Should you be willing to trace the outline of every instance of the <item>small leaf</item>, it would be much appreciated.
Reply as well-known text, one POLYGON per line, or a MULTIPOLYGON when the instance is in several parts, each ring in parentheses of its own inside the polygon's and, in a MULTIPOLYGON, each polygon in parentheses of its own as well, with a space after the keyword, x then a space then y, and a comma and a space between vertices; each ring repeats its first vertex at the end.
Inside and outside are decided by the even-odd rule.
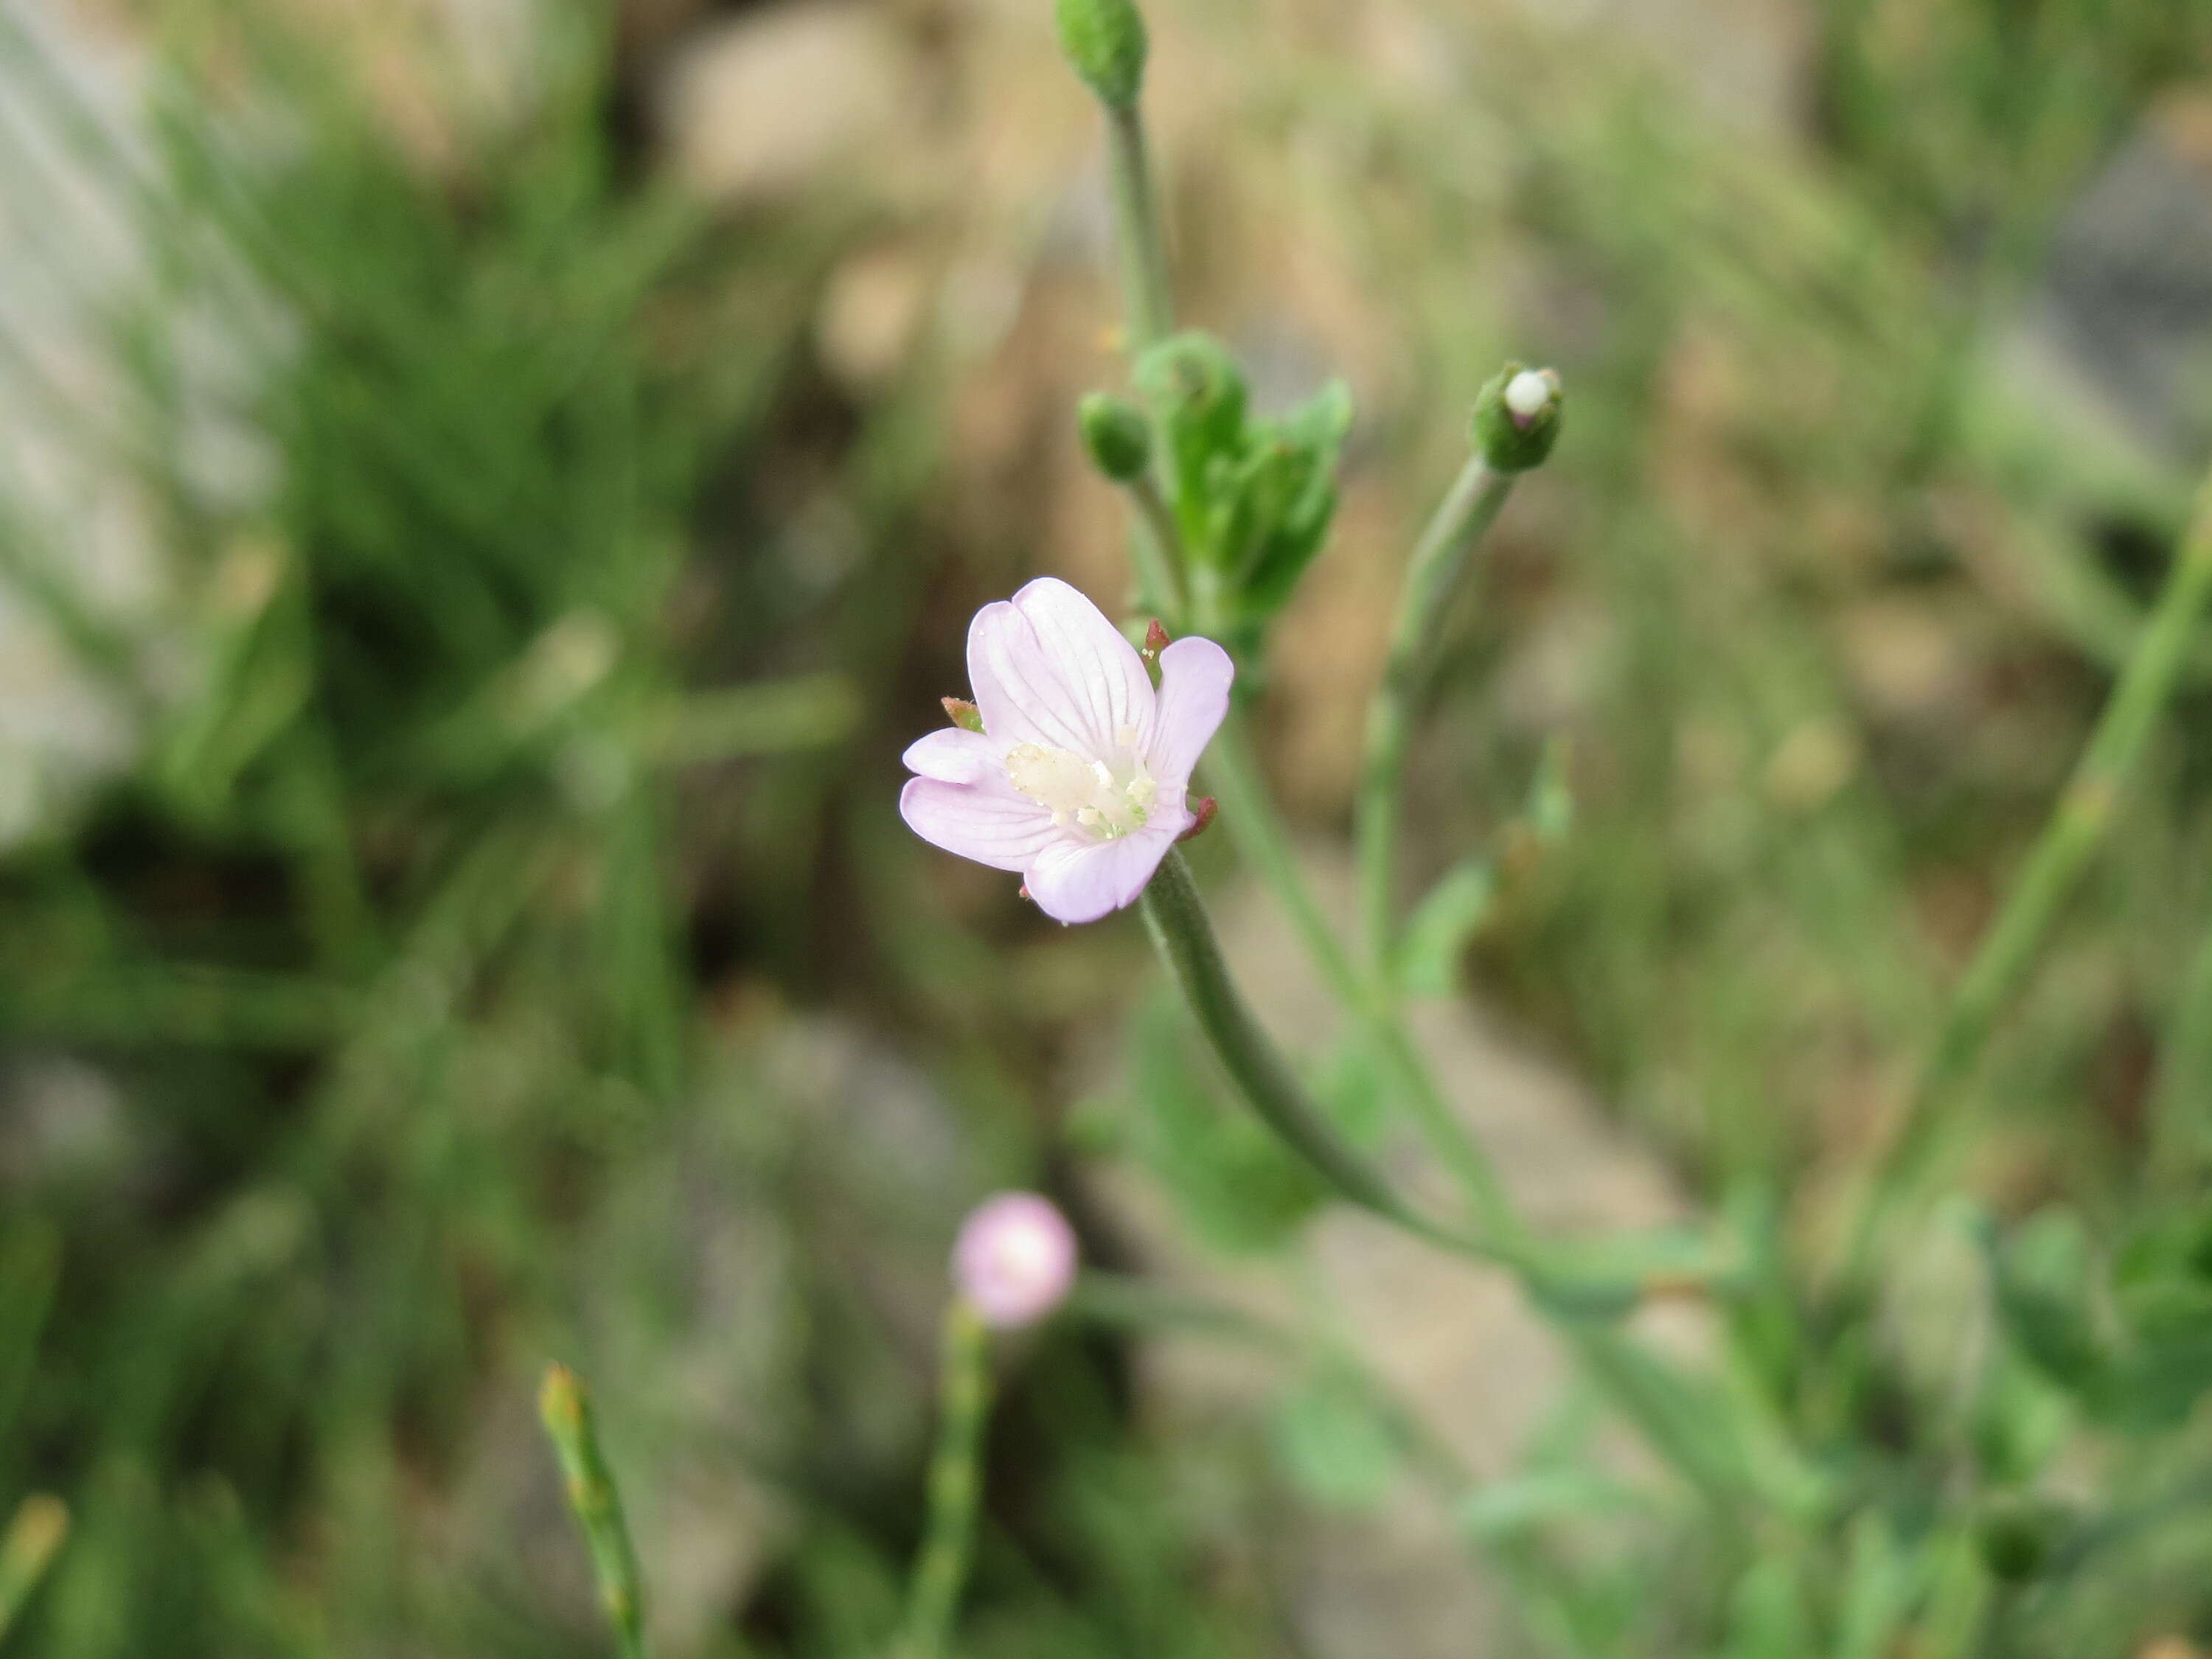
POLYGON ((1326 1508, 1370 1510, 1385 1496, 1397 1472, 1397 1449, 1392 1434, 1351 1377, 1327 1371, 1308 1378, 1277 1404, 1271 1424, 1272 1441, 1286 1476, 1308 1498, 1326 1508))
POLYGON ((1159 420, 1173 484, 1176 514, 1190 556, 1198 562, 1218 562, 1218 479, 1235 470, 1243 453, 1247 397, 1244 380, 1229 349, 1213 336, 1190 331, 1159 343, 1140 356, 1132 368, 1134 383, 1159 420))
POLYGON ((1476 857, 1464 861, 1444 876, 1419 904, 1408 923, 1398 952, 1398 977, 1402 990, 1409 996, 1449 996, 1459 988, 1459 965, 1468 945, 1491 912, 1496 890, 1496 871, 1488 859, 1476 857))
POLYGON ((1511 1542, 1548 1523, 1578 1516, 1617 1515, 1633 1500, 1620 1485, 1582 1470, 1559 1469, 1540 1471, 1486 1484, 1459 1505, 1455 1516, 1460 1528, 1474 1541, 1488 1544, 1511 1542))

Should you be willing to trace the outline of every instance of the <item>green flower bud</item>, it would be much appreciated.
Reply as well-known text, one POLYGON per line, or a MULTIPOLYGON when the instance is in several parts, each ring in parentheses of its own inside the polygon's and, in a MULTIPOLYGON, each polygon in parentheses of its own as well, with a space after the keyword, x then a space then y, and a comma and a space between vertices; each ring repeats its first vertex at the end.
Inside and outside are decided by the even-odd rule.
POLYGON ((1152 447, 1152 425, 1142 410, 1128 400, 1108 393, 1092 392, 1081 400, 1077 416, 1083 442, 1094 464, 1105 477, 1116 483, 1128 483, 1142 476, 1149 464, 1152 447))
POLYGON ((1472 422, 1472 438, 1490 466, 1502 472, 1521 472, 1542 465, 1558 438, 1564 395, 1557 373, 1549 369, 1533 370, 1509 362, 1480 392, 1472 422))
POLYGON ((1104 103, 1116 109, 1127 109, 1135 104, 1141 85, 1148 47, 1146 30, 1133 0, 1056 0, 1056 17, 1064 52, 1079 76, 1104 103))

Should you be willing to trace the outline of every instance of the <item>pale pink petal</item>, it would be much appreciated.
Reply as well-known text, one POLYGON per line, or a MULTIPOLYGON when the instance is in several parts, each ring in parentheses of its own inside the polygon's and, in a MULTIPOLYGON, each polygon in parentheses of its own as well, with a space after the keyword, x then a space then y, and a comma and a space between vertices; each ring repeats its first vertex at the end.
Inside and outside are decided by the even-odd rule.
POLYGON ((1188 820, 1185 812, 1158 812, 1146 827, 1117 839, 1091 843, 1060 838, 1046 848, 1024 872, 1024 882, 1032 898, 1045 914, 1067 925, 1095 921, 1135 901, 1188 820))
POLYGON ((1227 713, 1234 666, 1228 653, 1212 641, 1193 635, 1176 641, 1164 649, 1158 660, 1162 676, 1154 740, 1148 758, 1151 773, 1164 788, 1184 784, 1227 713))
POLYGON ((1149 744, 1153 729, 1154 694, 1139 654, 1097 608, 1070 585, 1049 577, 1029 582, 1012 600, 985 606, 972 623, 967 647, 971 688, 988 733, 1000 744, 1036 743, 1096 758, 1109 757, 1130 732, 1139 752, 1149 744))
POLYGON ((902 759, 908 769, 921 776, 953 784, 977 784, 994 781, 1006 782, 1007 775, 1000 746, 983 734, 955 726, 934 730, 908 747, 902 759))
POLYGON ((1036 803, 1019 795, 919 777, 908 780, 900 796, 900 811, 908 825, 927 842, 950 853, 1004 870, 1018 872, 1028 868, 1066 833, 1053 826, 1048 811, 1036 803))

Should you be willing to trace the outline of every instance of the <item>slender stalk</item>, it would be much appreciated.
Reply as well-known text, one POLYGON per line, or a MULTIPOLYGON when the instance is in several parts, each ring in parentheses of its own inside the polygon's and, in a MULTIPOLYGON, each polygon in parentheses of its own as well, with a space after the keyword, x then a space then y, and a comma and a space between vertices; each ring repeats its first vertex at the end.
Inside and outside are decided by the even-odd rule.
POLYGON ((1407 750, 1439 621, 1473 549, 1493 522, 1512 486, 1514 474, 1492 470, 1479 451, 1467 463, 1425 527, 1409 562, 1383 677, 1370 706, 1362 783, 1355 810, 1357 862, 1362 918, 1370 974, 1379 988, 1395 984, 1395 860, 1400 805, 1407 750))
POLYGON ((1140 520, 1132 529, 1131 543, 1145 602, 1156 609, 1170 634, 1183 631, 1189 611, 1179 572, 1183 563, 1180 536, 1170 509, 1154 477, 1147 472, 1124 485, 1140 520))
POLYGON ((1141 908, 1149 932, 1202 1030, 1241 1092, 1265 1122, 1346 1199, 1424 1238, 1463 1254, 1525 1268, 1534 1267, 1524 1251, 1495 1239, 1475 1239, 1442 1225, 1417 1209, 1345 1138, 1310 1097, 1250 1012, 1231 977, 1195 884, 1179 851, 1171 850, 1142 896, 1141 908))
POLYGON ((33 1494, 21 1504, 0 1540, 0 1639, 3 1639, 52 1564, 66 1537, 70 1524, 69 1509, 60 1498, 48 1494, 33 1494))
POLYGON ((939 1659, 945 1649, 971 1559, 981 1485, 980 1455, 991 1395, 986 1326, 965 1297, 955 1297, 947 1308, 941 1334, 942 1421, 928 1478, 928 1509, 925 1535, 911 1585, 900 1659, 939 1659))
POLYGON ((1310 892, 1251 750, 1248 727, 1241 711, 1232 711, 1210 746, 1205 764, 1206 784, 1221 802, 1222 816, 1242 854, 1281 902, 1330 991, 1355 1019, 1383 1065, 1400 1099, 1433 1150, 1450 1170, 1485 1230, 1497 1240, 1521 1240, 1527 1234, 1486 1155, 1443 1095, 1393 1006, 1358 971, 1310 892))
POLYGON ((644 1602, 641 1574, 617 1491, 599 1444, 589 1397, 580 1378, 566 1366, 550 1365, 540 1394, 540 1417, 562 1469, 568 1504, 585 1537, 601 1602, 624 1659, 646 1659, 650 1651, 644 1629, 644 1602))
POLYGON ((1142 117, 1134 100, 1124 105, 1104 104, 1109 147, 1109 170, 1131 355, 1135 355, 1167 337, 1173 328, 1173 306, 1164 243, 1142 117))
POLYGON ((1847 1279, 1862 1278, 1881 1231, 1927 1162, 1942 1114, 1972 1068, 1996 1019, 2027 975, 2063 905, 2105 838, 2119 799, 2136 769, 2187 660, 2191 642, 2212 591, 2212 478, 2207 479, 2169 576, 2069 782, 1954 994, 1898 1131, 1874 1172, 1854 1218, 1845 1259, 1847 1279))

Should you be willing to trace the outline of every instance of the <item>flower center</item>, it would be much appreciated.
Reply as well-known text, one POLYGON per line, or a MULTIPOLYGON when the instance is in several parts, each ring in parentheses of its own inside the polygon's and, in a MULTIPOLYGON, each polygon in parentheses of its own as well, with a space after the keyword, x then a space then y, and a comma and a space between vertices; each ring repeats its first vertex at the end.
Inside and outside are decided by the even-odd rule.
POLYGON ((1157 784, 1133 749, 1135 732, 1126 731, 1114 765, 1066 750, 1032 744, 1019 744, 1008 752, 1006 762, 1008 776, 1016 789, 1048 809, 1054 825, 1078 827, 1100 840, 1113 840, 1142 826, 1148 819, 1158 793, 1157 784))

